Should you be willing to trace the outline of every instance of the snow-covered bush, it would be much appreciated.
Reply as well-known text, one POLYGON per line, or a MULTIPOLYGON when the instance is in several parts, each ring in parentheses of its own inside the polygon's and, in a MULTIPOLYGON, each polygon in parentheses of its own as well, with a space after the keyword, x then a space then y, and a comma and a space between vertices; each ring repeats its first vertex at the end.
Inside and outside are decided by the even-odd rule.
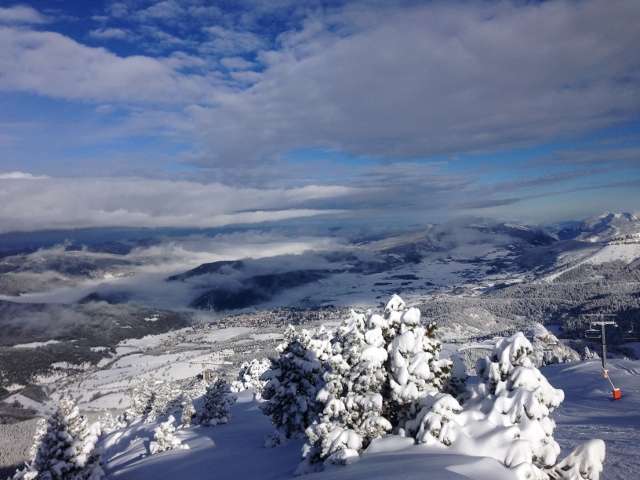
POLYGON ((403 432, 405 421, 415 416, 421 399, 442 390, 446 384, 451 362, 439 359, 440 344, 435 338, 433 325, 422 326, 419 309, 408 308, 399 296, 394 295, 387 305, 383 316, 369 312, 365 314, 354 312, 340 327, 331 341, 331 353, 324 376, 325 385, 319 392, 317 399, 323 407, 319 417, 307 430, 307 443, 304 448, 305 469, 322 461, 334 463, 349 463, 373 440, 393 430, 403 432))
POLYGON ((252 359, 251 361, 242 363, 239 370, 236 380, 232 382, 231 386, 232 392, 240 392, 249 389, 253 390, 257 399, 260 399, 266 382, 262 377, 267 370, 269 370, 271 363, 268 359, 252 359))
POLYGON ((204 394, 207 385, 200 380, 194 378, 171 381, 161 380, 152 377, 139 380, 129 392, 129 406, 123 416, 123 420, 129 423, 141 418, 144 422, 152 422, 158 419, 163 420, 172 415, 180 420, 180 424, 189 423, 190 419, 186 420, 186 415, 192 415, 193 412, 184 413, 185 408, 190 411, 189 403, 204 394))
POLYGON ((80 415, 78 408, 71 400, 63 399, 57 409, 47 422, 46 429, 40 429, 36 437, 37 446, 33 457, 24 469, 20 470, 14 475, 13 479, 33 480, 37 479, 48 480, 98 480, 105 476, 100 466, 100 455, 96 448, 96 443, 101 432, 99 422, 89 425, 84 417, 80 415))
POLYGON ((199 425, 215 425, 228 423, 230 419, 230 409, 236 400, 236 396, 231 392, 229 384, 222 378, 217 378, 213 383, 208 386, 201 403, 197 409, 195 420, 199 425))
POLYGON ((444 390, 456 398, 460 398, 464 395, 466 388, 466 382, 468 378, 466 359, 458 352, 456 352, 451 355, 450 359, 451 363, 449 380, 444 390))
POLYGON ((180 413, 180 427, 185 428, 191 426, 197 414, 195 407, 191 398, 184 396, 182 403, 182 409, 180 413))
POLYGON ((175 449, 189 449, 188 445, 184 445, 175 435, 175 418, 171 415, 167 420, 159 425, 154 431, 154 440, 149 445, 149 451, 151 455, 175 449))
POLYGON ((554 335, 550 332, 540 323, 534 323, 527 333, 527 337, 530 338, 533 350, 533 358, 535 365, 539 367, 552 364, 571 362, 580 360, 580 354, 570 347, 564 344, 554 335))
POLYGON ((99 420, 101 427, 102 432, 106 434, 110 433, 116 430, 123 428, 127 426, 126 422, 122 416, 114 417, 110 412, 106 412, 101 415, 99 420))
POLYGON ((261 408, 266 415, 270 416, 274 425, 278 431, 275 435, 279 438, 289 438, 301 436, 309 425, 317 418, 320 408, 315 396, 324 384, 323 375, 325 368, 323 364, 327 359, 330 347, 328 335, 323 331, 314 337, 307 330, 296 331, 291 325, 285 332, 284 341, 277 349, 279 354, 271 363, 270 369, 264 374, 263 379, 267 382, 263 390, 262 397, 266 401, 261 408))
POLYGON ((572 451, 567 457, 552 468, 547 471, 550 480, 598 480, 603 469, 603 465, 605 458, 605 443, 601 440, 589 440, 572 451))
POLYGON ((562 462, 556 463, 561 449, 553 437, 555 423, 549 416, 563 401, 564 395, 561 390, 553 388, 533 363, 534 348, 521 332, 510 337, 501 339, 496 343, 491 357, 478 362, 478 376, 468 379, 468 391, 463 405, 447 393, 425 397, 422 401, 422 408, 414 420, 407 423, 407 433, 413 435, 417 442, 448 447, 457 453, 468 455, 493 457, 514 470, 518 477, 524 480, 545 480, 549 479, 576 480, 588 479, 597 480, 597 472, 601 471, 600 455, 588 461, 584 455, 598 451, 596 446, 587 445, 583 450, 579 449, 562 462), (589 477, 570 476, 568 472, 572 469, 589 469, 589 477))

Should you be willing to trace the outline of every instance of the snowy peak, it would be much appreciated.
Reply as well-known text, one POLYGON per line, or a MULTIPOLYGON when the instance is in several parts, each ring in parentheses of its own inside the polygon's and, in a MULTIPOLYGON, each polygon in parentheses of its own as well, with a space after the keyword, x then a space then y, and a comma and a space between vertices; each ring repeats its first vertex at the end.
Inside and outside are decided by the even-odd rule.
POLYGON ((596 243, 599 242, 609 242, 623 237, 630 236, 640 233, 640 218, 632 213, 624 212, 615 213, 611 212, 605 212, 604 214, 587 219, 581 222, 569 224, 565 224, 558 232, 559 237, 563 239, 572 239, 596 243))

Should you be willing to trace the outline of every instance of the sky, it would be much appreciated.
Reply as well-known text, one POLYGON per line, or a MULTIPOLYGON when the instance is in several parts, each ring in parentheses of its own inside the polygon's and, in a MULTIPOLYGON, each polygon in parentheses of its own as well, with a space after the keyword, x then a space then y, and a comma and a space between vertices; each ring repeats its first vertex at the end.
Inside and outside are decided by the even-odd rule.
POLYGON ((311 219, 327 223, 369 222, 416 225, 468 216, 546 223, 585 217, 607 211, 640 211, 640 28, 640 3, 636 0, 514 1, 128 0, 119 1, 51 0, 15 2, 0 0, 0 232, 61 228, 120 226, 151 227, 204 227, 311 219))

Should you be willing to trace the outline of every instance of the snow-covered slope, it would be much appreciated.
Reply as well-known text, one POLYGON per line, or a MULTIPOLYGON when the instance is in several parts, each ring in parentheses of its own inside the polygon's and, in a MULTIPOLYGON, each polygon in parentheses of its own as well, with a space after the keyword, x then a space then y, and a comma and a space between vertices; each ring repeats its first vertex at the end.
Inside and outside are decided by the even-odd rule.
MULTIPOLYGON (((105 441, 107 460, 105 469, 109 479, 117 480, 174 480, 178 478, 193 480, 209 475, 218 480, 270 480, 291 479, 300 460, 301 441, 291 441, 277 448, 264 448, 264 439, 273 429, 268 418, 258 408, 249 395, 243 394, 232 410, 231 423, 213 428, 196 427, 178 432, 179 438, 189 445, 190 449, 167 452, 159 455, 147 456, 147 443, 152 437, 155 424, 142 425, 123 432, 119 431, 109 435, 105 441)), ((448 480, 516 480, 514 473, 493 459, 455 455, 434 447, 417 446, 407 438, 391 437, 379 442, 374 442, 371 449, 356 464, 345 467, 334 467, 320 473, 302 477, 310 480, 347 479, 371 480, 376 479, 402 478, 408 480, 423 479, 427 470, 431 479, 448 480), (402 471, 402 477, 396 476, 402 471)))
MULTIPOLYGON (((106 442, 106 471, 109 479, 152 480, 198 479, 210 476, 219 480, 264 480, 291 479, 300 458, 301 441, 292 441, 277 448, 263 448, 263 438, 273 430, 268 419, 260 412, 255 402, 246 394, 242 394, 239 401, 232 409, 231 423, 211 428, 194 427, 179 431, 178 436, 190 446, 190 450, 172 451, 150 457, 146 455, 147 443, 153 434, 155 424, 139 425, 132 430, 118 431, 108 436, 106 442)), ((553 385, 565 391, 565 401, 554 417, 557 423, 556 436, 565 454, 587 438, 602 438, 607 444, 607 458, 602 479, 607 480, 631 480, 637 478, 640 468, 640 361, 614 360, 610 362, 610 374, 624 393, 623 400, 611 402, 608 383, 600 376, 600 362, 594 361, 548 366, 542 370, 553 385)), ((493 459, 468 457, 447 453, 447 449, 413 445, 412 441, 393 436, 374 443, 358 462, 349 466, 329 468, 323 472, 303 477, 312 480, 362 480, 398 478, 407 479, 423 479, 428 471, 428 478, 442 480, 512 480, 514 474, 493 459)))
POLYGON ((636 242, 628 241, 624 243, 620 242, 615 242, 603 244, 594 244, 594 247, 579 251, 569 253, 565 255, 559 260, 560 264, 558 268, 543 277, 543 280, 549 282, 553 281, 562 275, 582 265, 600 265, 611 262, 621 262, 625 264, 630 264, 640 257, 640 237, 636 242))
POLYGON ((590 242, 604 242, 612 240, 618 237, 629 235, 640 232, 640 218, 636 215, 625 212, 614 213, 610 212, 606 212, 602 214, 585 220, 581 222, 573 222, 568 225, 562 226, 558 229, 557 234, 561 239, 572 239, 590 242))
POLYGON ((601 366, 599 359, 571 364, 561 364, 544 367, 543 372, 552 384, 563 389, 565 393, 565 401, 555 415, 557 425, 555 436, 565 453, 587 438, 600 438, 605 441, 607 449, 603 480, 629 480, 638 478, 640 474, 640 361, 623 360, 609 360, 608 365, 611 378, 623 393, 622 399, 616 402, 611 399, 610 384, 601 376, 601 366))

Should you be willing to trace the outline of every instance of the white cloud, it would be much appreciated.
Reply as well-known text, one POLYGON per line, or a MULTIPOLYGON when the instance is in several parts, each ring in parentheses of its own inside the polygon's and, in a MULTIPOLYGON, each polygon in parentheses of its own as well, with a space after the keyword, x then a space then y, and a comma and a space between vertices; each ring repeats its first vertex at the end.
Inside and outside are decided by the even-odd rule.
POLYGON ((94 38, 101 39, 124 39, 128 37, 129 33, 122 29, 116 28, 102 28, 90 31, 89 35, 94 38))
POLYGON ((146 19, 150 18, 169 19, 175 18, 184 14, 184 9, 179 3, 173 0, 164 0, 153 4, 138 14, 141 18, 146 19))
POLYGON ((0 7, 0 24, 41 24, 49 22, 50 19, 29 6, 21 5, 17 5, 10 7, 0 7))
MULTIPOLYGON (((217 25, 205 27, 206 39, 200 43, 170 35, 155 24, 141 25, 135 34, 154 37, 154 43, 179 51, 161 58, 138 55, 123 58, 104 49, 88 47, 60 34, 17 28, 0 28, 0 90, 26 91, 53 97, 110 104, 148 102, 160 105, 129 110, 122 118, 119 132, 172 133, 191 143, 200 164, 217 168, 273 165, 273 158, 294 149, 318 147, 355 154, 393 159, 422 158, 437 154, 496 151, 573 136, 633 118, 640 113, 640 28, 640 3, 636 0, 587 0, 580 2, 566 1, 540 3, 440 2, 408 6, 378 2, 310 13, 302 26, 278 37, 274 51, 267 41, 248 30, 217 25), (256 55, 262 71, 242 71, 251 66, 242 54, 256 55), (209 71, 221 54, 222 71, 209 71)), ((190 12, 189 5, 171 0, 156 2, 144 11, 160 20, 190 12)), ((111 15, 136 17, 140 12, 122 3, 109 6, 111 15)))
POLYGON ((255 66, 255 64, 241 57, 226 57, 219 62, 225 67, 232 70, 246 70, 251 68, 255 66))
POLYGON ((178 103, 204 100, 215 92, 214 78, 200 75, 188 75, 177 72, 170 64, 159 59, 143 56, 120 57, 102 48, 88 47, 58 33, 33 31, 13 28, 0 28, 0 89, 32 92, 53 97, 82 100, 134 102, 178 103))
POLYGON ((0 180, 36 180, 48 178, 49 177, 43 176, 37 176, 30 173, 17 171, 11 172, 0 172, 0 180))
POLYGON ((203 53, 216 54, 227 54, 251 52, 261 49, 265 46, 264 41, 259 37, 251 32, 228 29, 220 26, 211 26, 204 29, 210 37, 210 40, 204 42, 199 46, 199 50, 203 53))
POLYGON ((126 16, 130 13, 129 8, 127 4, 123 2, 114 2, 108 6, 107 10, 113 17, 118 18, 122 18, 126 16))
POLYGON ((199 111, 195 120, 211 153, 210 164, 248 162, 299 148, 322 147, 366 155, 412 158, 444 153, 499 150, 571 136, 632 118, 640 112, 640 50, 634 47, 640 43, 640 2, 629 0, 618 1, 592 0, 581 2, 561 1, 538 4, 478 3, 437 3, 408 8, 352 9, 335 16, 310 18, 301 30, 280 36, 280 50, 260 53, 259 58, 267 67, 247 90, 220 97, 217 106, 199 111))
POLYGON ((339 198, 353 193, 355 189, 337 186, 309 186, 285 189, 270 189, 236 188, 218 184, 203 184, 186 181, 148 180, 136 178, 68 178, 38 177, 22 172, 13 172, 0 175, 0 230, 4 232, 62 228, 104 227, 109 226, 162 227, 211 227, 242 223, 255 223, 313 216, 341 212, 307 207, 308 202, 339 198))

